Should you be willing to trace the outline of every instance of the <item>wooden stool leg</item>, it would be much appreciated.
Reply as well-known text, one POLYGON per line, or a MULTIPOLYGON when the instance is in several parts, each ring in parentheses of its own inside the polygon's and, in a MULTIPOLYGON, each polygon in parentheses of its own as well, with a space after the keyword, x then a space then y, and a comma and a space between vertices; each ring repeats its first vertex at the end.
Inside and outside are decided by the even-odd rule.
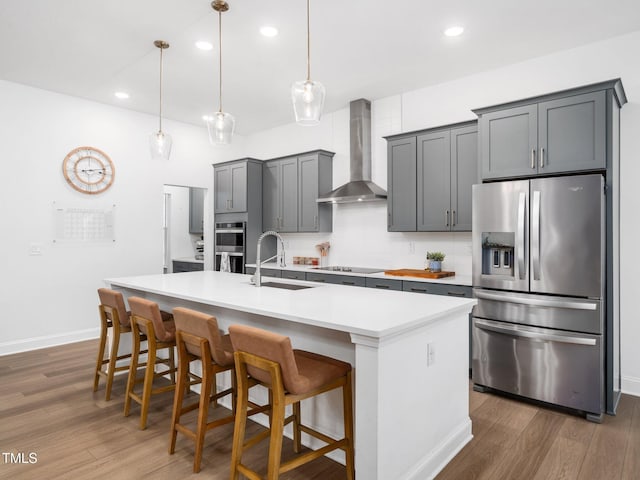
POLYGON ((135 382, 137 375, 137 371, 139 359, 140 345, 140 334, 137 325, 133 324, 134 320, 132 318, 132 338, 133 342, 132 349, 132 353, 127 384, 125 395, 124 416, 130 416, 131 395, 134 390, 135 382))
POLYGON ((186 350, 185 350, 184 357, 180 351, 179 359, 177 383, 174 395, 174 400, 171 427, 171 433, 169 450, 169 454, 173 454, 175 452, 175 448, 177 436, 177 431, 176 426, 179 422, 182 412, 182 407, 188 383, 188 370, 189 372, 186 350))
POLYGON ((276 391, 273 395, 272 412, 270 430, 271 430, 267 473, 266 480, 277 480, 279 477, 279 471, 281 460, 282 445, 285 414, 284 393, 276 391))
POLYGON ((119 327, 114 325, 112 329, 113 336, 113 340, 111 348, 109 361, 108 366, 107 380, 106 387, 105 400, 108 401, 110 400, 112 387, 118 354, 120 335, 119 327))
POLYGON ((148 354, 143 385, 141 408, 140 429, 142 430, 146 429, 148 412, 152 388, 153 388, 154 370, 157 352, 155 339, 150 334, 148 340, 148 354))
POLYGON ((300 402, 295 402, 293 405, 293 448, 295 453, 300 453, 301 449, 301 432, 300 428, 301 420, 301 413, 300 402))
POLYGON ((175 373, 176 371, 176 367, 174 351, 174 347, 171 347, 168 349, 169 351, 170 375, 171 382, 174 384, 176 383, 175 373))
POLYGON ((193 472, 198 473, 200 469, 204 439, 207 428, 208 413, 210 401, 210 395, 212 384, 215 384, 215 377, 212 366, 209 359, 203 361, 202 369, 203 373, 201 387, 197 425, 193 472))
POLYGON ((347 447, 345 452, 347 480, 355 480, 354 449, 353 418, 352 379, 352 374, 350 370, 346 376, 346 382, 343 388, 343 399, 344 421, 344 435, 347 440, 347 447))
MULTIPOLYGON (((107 324, 102 317, 101 325, 101 330, 99 348, 98 352, 95 372, 94 379, 93 392, 97 391, 100 377, 99 373, 102 369, 103 362, 106 343, 107 333, 107 324)), ((102 311, 100 311, 101 318, 104 314, 102 311)))
POLYGON ((236 361, 237 392, 236 411, 234 426, 234 430, 231 461, 231 480, 239 480, 239 475, 238 466, 241 462, 242 458, 247 418, 248 400, 248 382, 246 365, 240 365, 236 361))

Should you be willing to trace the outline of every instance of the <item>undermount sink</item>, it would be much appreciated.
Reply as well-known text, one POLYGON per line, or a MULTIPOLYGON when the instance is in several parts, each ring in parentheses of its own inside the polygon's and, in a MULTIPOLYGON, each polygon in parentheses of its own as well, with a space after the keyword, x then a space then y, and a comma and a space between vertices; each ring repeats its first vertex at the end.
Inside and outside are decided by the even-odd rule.
POLYGON ((314 286, 296 284, 292 284, 276 282, 262 282, 261 285, 262 286, 278 288, 290 290, 299 290, 303 289, 314 288, 314 286))

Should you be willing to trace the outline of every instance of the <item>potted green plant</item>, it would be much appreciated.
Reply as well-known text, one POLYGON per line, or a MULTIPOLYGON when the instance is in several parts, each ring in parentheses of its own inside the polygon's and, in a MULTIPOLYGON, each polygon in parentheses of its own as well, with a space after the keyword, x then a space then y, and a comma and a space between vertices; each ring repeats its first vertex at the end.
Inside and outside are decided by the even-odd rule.
POLYGON ((436 273, 441 271, 442 263, 445 257, 445 254, 441 252, 427 252, 426 258, 429 266, 429 270, 436 273))

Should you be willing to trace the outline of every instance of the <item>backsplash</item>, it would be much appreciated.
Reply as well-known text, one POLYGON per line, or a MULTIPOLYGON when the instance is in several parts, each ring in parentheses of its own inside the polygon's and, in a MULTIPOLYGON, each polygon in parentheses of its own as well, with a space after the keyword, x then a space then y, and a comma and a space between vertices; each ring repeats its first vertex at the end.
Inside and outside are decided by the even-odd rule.
POLYGON ((328 241, 331 245, 327 261, 328 265, 342 265, 391 269, 398 268, 426 268, 426 251, 441 251, 447 255, 443 263, 442 270, 454 271, 459 275, 471 275, 471 232, 413 232, 407 233, 387 232, 386 225, 387 213, 386 202, 369 202, 371 203, 333 205, 333 233, 303 233, 281 234, 285 242, 286 264, 292 264, 294 256, 319 256, 319 251, 315 248, 317 244, 328 241))

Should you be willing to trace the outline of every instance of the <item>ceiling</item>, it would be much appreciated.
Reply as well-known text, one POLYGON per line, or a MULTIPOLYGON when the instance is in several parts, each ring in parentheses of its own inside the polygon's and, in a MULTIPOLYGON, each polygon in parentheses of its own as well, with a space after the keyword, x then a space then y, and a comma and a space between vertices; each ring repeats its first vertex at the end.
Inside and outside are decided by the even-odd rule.
MULTIPOLYGON (((422 0, 314 0, 311 4, 311 78, 326 85, 325 113, 345 108, 351 100, 363 97, 373 100, 637 30, 640 30, 640 2, 633 0, 442 0, 438 2, 422 0), (454 23, 465 27, 465 34, 454 39, 443 36, 443 30, 454 23)), ((4 0, 0 1, 0 79, 158 115, 159 52, 152 42, 161 38, 172 45, 164 54, 163 117, 203 126, 202 115, 218 110, 217 13, 212 10, 209 0, 4 0), (193 44, 202 38, 214 43, 213 51, 200 51, 193 44), (130 98, 122 101, 113 96, 116 90, 129 92, 130 98)), ((291 82, 306 78, 306 2, 302 0, 229 0, 230 10, 222 15, 223 49, 223 108, 236 117, 236 132, 244 135, 294 121, 289 92, 291 82), (279 35, 268 39, 259 34, 259 27, 266 24, 279 28, 279 35)))

